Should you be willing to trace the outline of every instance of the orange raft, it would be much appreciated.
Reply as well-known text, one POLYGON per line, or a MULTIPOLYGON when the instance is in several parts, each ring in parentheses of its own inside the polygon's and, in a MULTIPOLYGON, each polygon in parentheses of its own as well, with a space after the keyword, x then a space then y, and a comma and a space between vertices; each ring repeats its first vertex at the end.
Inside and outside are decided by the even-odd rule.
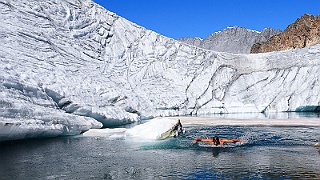
POLYGON ((209 145, 224 145, 226 143, 230 143, 245 142, 244 140, 236 139, 228 139, 222 138, 220 139, 219 137, 215 136, 212 138, 198 138, 194 139, 192 143, 194 144, 200 141, 201 142, 206 142, 211 144, 209 145))

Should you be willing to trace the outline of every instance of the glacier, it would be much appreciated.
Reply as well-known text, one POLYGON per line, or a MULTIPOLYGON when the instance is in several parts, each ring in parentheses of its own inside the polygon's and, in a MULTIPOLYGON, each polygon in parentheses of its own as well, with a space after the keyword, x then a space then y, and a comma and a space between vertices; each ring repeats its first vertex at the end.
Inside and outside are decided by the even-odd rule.
POLYGON ((318 45, 303 49, 259 54, 233 54, 206 50, 182 43, 148 30, 109 11, 89 0, 50 0, 46 1, 26 0, 0 0, 0 90, 0 141, 38 137, 50 137, 79 134, 93 128, 116 127, 141 120, 161 116, 195 115, 215 113, 242 113, 247 112, 258 113, 317 110, 320 105, 320 46, 318 45))

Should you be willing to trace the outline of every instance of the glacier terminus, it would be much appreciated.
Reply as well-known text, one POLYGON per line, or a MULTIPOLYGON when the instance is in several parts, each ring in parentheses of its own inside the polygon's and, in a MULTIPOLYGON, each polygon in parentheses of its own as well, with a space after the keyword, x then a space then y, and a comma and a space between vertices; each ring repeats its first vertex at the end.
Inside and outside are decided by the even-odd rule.
POLYGON ((195 115, 215 113, 261 113, 291 111, 320 111, 320 46, 316 45, 308 48, 257 54, 235 54, 206 50, 165 37, 131 22, 109 11, 89 0, 49 0, 45 1, 29 0, 0 0, 0 131, 0 141, 37 137, 51 137, 63 135, 76 135, 94 128, 113 127, 159 116, 195 115))

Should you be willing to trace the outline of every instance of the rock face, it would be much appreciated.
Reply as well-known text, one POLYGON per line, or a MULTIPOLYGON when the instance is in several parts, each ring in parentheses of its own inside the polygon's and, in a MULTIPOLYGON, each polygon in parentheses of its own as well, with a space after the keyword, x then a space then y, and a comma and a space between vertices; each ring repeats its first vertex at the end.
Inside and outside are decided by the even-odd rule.
POLYGON ((89 0, 22 0, 16 1, 0 0, 0 141, 4 140, 77 134, 92 128, 117 126, 152 117, 220 113, 255 112, 262 113, 285 111, 303 111, 320 109, 320 45, 291 51, 256 54, 232 54, 207 50, 186 44, 163 36, 135 24, 105 9, 89 0))
POLYGON ((227 28, 222 31, 212 34, 207 38, 203 40, 199 38, 181 38, 177 40, 188 44, 206 49, 211 50, 222 52, 237 53, 248 54, 253 44, 263 41, 267 41, 272 36, 280 33, 281 31, 270 28, 266 28, 261 32, 246 29, 246 28, 235 26, 237 27, 231 27, 227 28))
POLYGON ((298 48, 302 48, 311 46, 320 43, 320 15, 314 16, 309 14, 305 14, 300 18, 298 19, 292 24, 287 27, 284 32, 272 37, 267 41, 254 44, 251 49, 250 53, 260 53, 276 51, 288 50, 298 48))

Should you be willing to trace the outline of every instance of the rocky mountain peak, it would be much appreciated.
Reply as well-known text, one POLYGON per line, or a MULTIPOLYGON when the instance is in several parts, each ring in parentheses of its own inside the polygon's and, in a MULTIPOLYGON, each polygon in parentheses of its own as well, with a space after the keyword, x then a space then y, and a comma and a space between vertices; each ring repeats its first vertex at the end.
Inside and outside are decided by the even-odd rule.
POLYGON ((261 32, 244 28, 244 27, 235 26, 233 27, 229 27, 221 31, 214 33, 210 35, 205 39, 195 38, 184 38, 176 39, 188 44, 206 49, 222 52, 245 54, 250 53, 250 48, 251 50, 252 45, 258 42, 268 40, 272 36, 280 33, 281 31, 270 28, 266 28, 261 32))
POLYGON ((286 28, 284 32, 272 37, 267 41, 257 43, 253 45, 250 51, 252 53, 259 53, 277 51, 287 50, 291 49, 308 47, 320 43, 320 15, 315 16, 308 14, 304 14, 293 23, 286 28))

